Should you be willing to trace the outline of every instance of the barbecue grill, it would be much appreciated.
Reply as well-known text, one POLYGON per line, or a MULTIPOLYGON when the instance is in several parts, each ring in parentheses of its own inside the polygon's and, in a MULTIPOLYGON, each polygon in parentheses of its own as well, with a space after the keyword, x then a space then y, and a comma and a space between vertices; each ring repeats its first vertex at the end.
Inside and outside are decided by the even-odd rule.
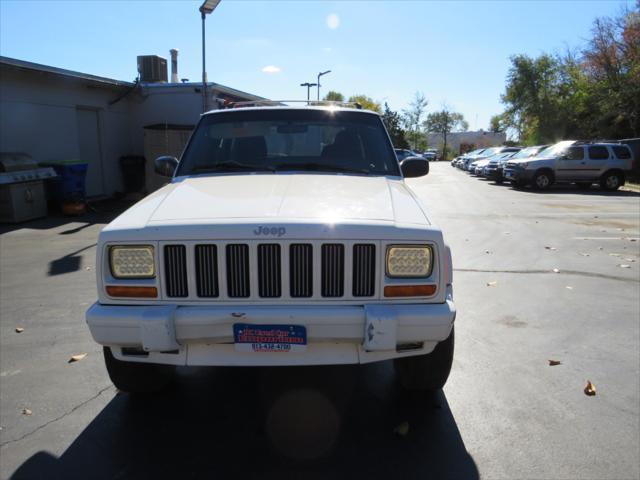
POLYGON ((55 172, 51 167, 42 168, 26 153, 0 153, 0 222, 7 222, 14 223, 47 216, 47 207, 43 180, 57 176, 55 172))

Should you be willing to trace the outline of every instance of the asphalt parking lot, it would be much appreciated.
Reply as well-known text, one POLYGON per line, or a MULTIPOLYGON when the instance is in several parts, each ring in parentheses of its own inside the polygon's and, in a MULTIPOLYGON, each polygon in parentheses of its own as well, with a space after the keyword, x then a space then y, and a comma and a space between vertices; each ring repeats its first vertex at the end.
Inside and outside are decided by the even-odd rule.
POLYGON ((135 400, 115 391, 104 369, 100 348, 93 343, 84 322, 84 311, 95 299, 94 261, 96 236, 113 212, 93 213, 79 220, 56 217, 0 229, 0 478, 200 478, 204 477, 265 478, 549 478, 636 479, 640 474, 640 195, 629 192, 605 193, 558 186, 548 192, 520 191, 476 179, 444 163, 434 163, 427 177, 409 180, 450 243, 454 257, 454 291, 458 309, 455 358, 451 377, 443 392, 433 396, 407 396, 396 388, 390 363, 356 367, 299 369, 202 369, 180 373, 178 388, 161 397, 135 400), (595 397, 582 393, 588 379, 597 387, 595 397), (71 355, 88 353, 80 362, 67 363, 71 355), (409 429, 405 436, 393 433, 402 424, 409 429), (310 455, 320 456, 314 460, 297 460, 310 455), (562 362, 549 367, 550 359, 562 362), (287 451, 289 459, 275 452, 287 451))

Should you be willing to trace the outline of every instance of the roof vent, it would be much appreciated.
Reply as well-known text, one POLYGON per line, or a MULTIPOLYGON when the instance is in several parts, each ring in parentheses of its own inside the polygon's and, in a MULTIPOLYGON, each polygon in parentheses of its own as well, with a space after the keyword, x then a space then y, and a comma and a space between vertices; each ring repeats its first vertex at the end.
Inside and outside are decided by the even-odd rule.
POLYGON ((146 55, 144 56, 138 56, 137 59, 138 72, 140 76, 140 81, 144 83, 166 83, 168 78, 167 64, 167 60, 161 57, 154 55, 146 55))

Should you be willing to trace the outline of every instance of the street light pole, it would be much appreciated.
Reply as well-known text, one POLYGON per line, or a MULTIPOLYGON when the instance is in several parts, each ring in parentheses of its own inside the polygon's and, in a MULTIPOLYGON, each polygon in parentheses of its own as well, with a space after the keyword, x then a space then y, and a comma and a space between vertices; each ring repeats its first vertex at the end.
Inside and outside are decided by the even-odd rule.
POLYGON ((206 62, 205 47, 205 20, 206 14, 201 8, 202 30, 202 109, 203 113, 207 111, 207 83, 206 62))
POLYGON ((311 83, 308 82, 300 84, 300 86, 307 87, 307 104, 309 104, 310 100, 310 88, 317 85, 316 83, 311 83))
POLYGON ((205 49, 205 21, 206 15, 212 13, 219 4, 220 0, 205 0, 199 9, 201 14, 202 26, 202 76, 203 112, 208 111, 208 103, 207 86, 208 82, 206 70, 205 49))
POLYGON ((327 70, 329 71, 326 71, 318 73, 317 78, 317 101, 320 101, 320 88, 321 86, 320 81, 320 77, 326 74, 331 73, 331 70, 327 70))

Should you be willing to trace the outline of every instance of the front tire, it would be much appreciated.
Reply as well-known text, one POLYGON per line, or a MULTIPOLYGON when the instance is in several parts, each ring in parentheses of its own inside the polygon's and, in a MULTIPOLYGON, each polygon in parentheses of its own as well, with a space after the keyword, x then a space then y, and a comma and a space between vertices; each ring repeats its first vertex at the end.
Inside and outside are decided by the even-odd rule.
POLYGON ((403 388, 414 391, 436 391, 442 389, 446 382, 450 373, 453 359, 454 349, 454 327, 452 327, 451 333, 447 339, 438 343, 433 351, 430 354, 394 359, 394 366, 398 379, 403 388))
POLYGON ((122 391, 134 394, 159 392, 165 389, 171 382, 175 375, 175 366, 129 362, 119 360, 114 357, 109 347, 103 347, 105 363, 110 379, 117 388, 122 391))
POLYGON ((534 175, 532 183, 533 187, 537 190, 542 190, 540 191, 547 190, 553 184, 554 180, 552 175, 548 172, 543 170, 543 171, 538 172, 534 175))
POLYGON ((600 183, 601 188, 607 191, 615 191, 624 184, 624 178, 622 174, 617 172, 606 172, 602 177, 600 183))

